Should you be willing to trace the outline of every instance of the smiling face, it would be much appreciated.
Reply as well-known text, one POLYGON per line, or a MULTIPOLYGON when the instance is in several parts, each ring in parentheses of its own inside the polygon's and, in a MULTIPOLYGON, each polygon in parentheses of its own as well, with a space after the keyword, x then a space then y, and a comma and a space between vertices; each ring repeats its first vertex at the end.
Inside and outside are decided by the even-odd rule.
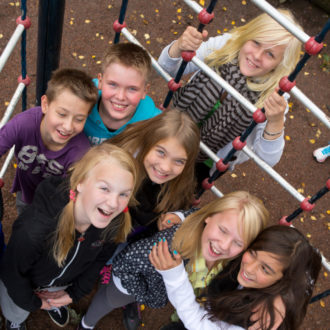
POLYGON ((281 45, 275 46, 264 44, 254 40, 248 40, 243 46, 240 51, 239 56, 239 67, 241 72, 244 76, 251 77, 259 77, 263 76, 271 71, 276 68, 278 64, 282 61, 286 45, 281 45))
POLYGON ((209 269, 213 266, 216 261, 235 257, 243 250, 244 246, 242 235, 238 227, 238 211, 231 209, 220 213, 215 214, 205 219, 206 226, 203 231, 201 240, 202 250, 202 254, 209 269))
POLYGON ((145 156, 143 161, 145 169, 150 180, 155 183, 160 184, 167 182, 175 178, 183 172, 187 159, 187 154, 185 150, 175 137, 172 137, 167 139, 159 141, 156 145, 152 147, 150 151, 145 156))
POLYGON ((264 288, 268 287, 272 285, 276 282, 283 277, 283 264, 279 261, 278 256, 272 253, 264 251, 259 251, 249 250, 244 253, 242 258, 240 270, 237 279, 240 284, 244 287, 249 288, 264 288))
POLYGON ((127 67, 119 63, 112 63, 105 69, 104 73, 98 75, 99 84, 98 88, 102 91, 102 100, 100 104, 99 111, 101 118, 106 126, 111 129, 118 129, 132 118, 141 99, 144 99, 146 95, 146 79, 145 74, 132 67, 127 67))
POLYGON ((116 216, 122 212, 129 202, 133 189, 134 182, 132 173, 122 168, 116 160, 111 159, 109 160, 104 160, 97 164, 88 174, 85 180, 81 183, 77 185, 77 194, 76 201, 74 205, 74 209, 77 229, 84 232, 91 224, 97 228, 105 228, 116 216))
POLYGON ((91 105, 78 97, 68 90, 64 88, 51 103, 48 101, 47 96, 43 95, 41 99, 41 103, 42 111, 44 115, 42 119, 40 127, 41 137, 45 145, 49 150, 56 151, 62 149, 68 142, 73 137, 82 132, 85 123, 90 109, 91 105))

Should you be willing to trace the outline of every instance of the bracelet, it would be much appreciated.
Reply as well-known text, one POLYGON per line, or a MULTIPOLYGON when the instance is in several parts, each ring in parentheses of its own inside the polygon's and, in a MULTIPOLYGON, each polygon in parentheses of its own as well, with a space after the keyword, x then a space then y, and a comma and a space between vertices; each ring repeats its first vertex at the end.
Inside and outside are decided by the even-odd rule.
POLYGON ((281 134, 284 130, 284 126, 283 129, 281 131, 274 133, 267 132, 264 128, 264 132, 263 130, 264 134, 265 134, 269 136, 275 136, 281 134))

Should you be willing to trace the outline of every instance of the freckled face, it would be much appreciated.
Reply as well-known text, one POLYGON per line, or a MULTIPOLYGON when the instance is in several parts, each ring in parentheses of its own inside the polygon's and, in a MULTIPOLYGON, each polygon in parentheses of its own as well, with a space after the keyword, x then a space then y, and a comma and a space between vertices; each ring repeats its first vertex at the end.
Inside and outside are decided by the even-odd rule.
POLYGON ((242 234, 239 230, 238 225, 238 214, 236 210, 231 209, 220 213, 215 214, 205 219, 206 225, 203 231, 201 240, 202 248, 202 254, 206 261, 206 264, 210 269, 217 260, 232 258, 242 252, 244 245, 242 234))
POLYGON ((253 40, 248 40, 243 46, 240 51, 239 56, 239 64, 240 70, 242 74, 248 77, 261 77, 276 68, 278 64, 282 61, 286 45, 279 45, 275 46, 264 44, 258 42, 253 40))
POLYGON ((185 150, 175 137, 174 137, 159 141, 147 154, 144 159, 144 166, 148 176, 153 183, 161 184, 172 180, 182 173, 186 163, 187 159, 187 154, 185 150))
POLYGON ((268 287, 272 285, 276 282, 283 277, 283 266, 276 255, 272 253, 264 251, 257 251, 249 250, 244 253, 242 258, 240 270, 237 279, 240 284, 244 287, 251 288, 264 288, 268 287))

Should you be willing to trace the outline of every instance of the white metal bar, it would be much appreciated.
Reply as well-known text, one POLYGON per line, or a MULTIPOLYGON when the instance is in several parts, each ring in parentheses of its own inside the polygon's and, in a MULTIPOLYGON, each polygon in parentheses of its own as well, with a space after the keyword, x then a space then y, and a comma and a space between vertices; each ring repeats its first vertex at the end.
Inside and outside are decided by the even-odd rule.
POLYGON ((16 44, 20 38, 25 29, 23 25, 22 24, 18 24, 13 34, 7 44, 0 58, 0 72, 1 72, 4 66, 13 50, 16 44))
POLYGON ((260 167, 266 172, 276 181, 286 190, 294 197, 300 202, 301 202, 306 198, 302 195, 292 186, 278 173, 269 165, 254 153, 249 147, 245 146, 242 150, 249 157, 254 160, 256 164, 260 167))
POLYGON ((243 97, 240 93, 221 77, 207 65, 201 60, 194 56, 192 60, 193 63, 197 66, 206 74, 223 88, 240 103, 244 107, 252 113, 254 113, 257 109, 250 101, 243 97))
POLYGON ((203 7, 202 7, 197 3, 195 1, 189 0, 184 0, 184 1, 186 4, 187 5, 194 11, 195 11, 198 15, 201 10, 202 12, 203 7))
POLYGON ((294 24, 294 23, 291 22, 283 15, 266 1, 264 0, 252 0, 253 3, 263 11, 265 12, 274 19, 291 33, 298 39, 302 42, 305 43, 310 39, 310 36, 308 35, 294 24))
POLYGON ((330 271, 330 263, 323 255, 322 253, 321 255, 322 259, 322 262, 323 266, 328 270, 326 271, 330 271))
MULTIPOLYGON (((158 63, 151 55, 146 49, 151 59, 152 63, 152 65, 159 75, 161 75, 167 82, 171 80, 172 78, 158 63)), ((141 47, 145 49, 135 37, 131 34, 127 28, 123 28, 121 32, 129 41, 140 46, 141 47)))
POLYGON ((10 150, 0 171, 0 178, 4 179, 3 178, 8 167, 10 162, 14 155, 15 146, 13 146, 10 150))
POLYGON ((218 188, 213 185, 210 189, 213 193, 214 194, 218 197, 223 197, 224 195, 222 192, 217 189, 218 188))
POLYGON ((200 149, 209 157, 215 162, 219 161, 221 159, 210 149, 201 141, 200 144, 200 149))
POLYGON ((295 97, 316 116, 319 120, 325 124, 328 129, 330 129, 330 118, 308 98, 300 89, 295 86, 291 89, 290 93, 295 97))
POLYGON ((11 116, 19 99, 20 98, 25 87, 25 84, 23 83, 19 83, 15 92, 8 106, 0 123, 0 129, 7 123, 11 116))

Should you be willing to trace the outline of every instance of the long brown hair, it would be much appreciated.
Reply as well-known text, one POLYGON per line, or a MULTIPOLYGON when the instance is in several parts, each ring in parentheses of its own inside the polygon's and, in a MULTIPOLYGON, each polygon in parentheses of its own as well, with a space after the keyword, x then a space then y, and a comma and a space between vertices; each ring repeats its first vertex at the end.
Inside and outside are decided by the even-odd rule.
POLYGON ((244 248, 246 248, 255 238, 267 225, 269 214, 267 210, 259 199, 245 191, 234 191, 236 192, 229 193, 209 203, 197 211, 188 216, 175 234, 172 244, 172 249, 177 250, 184 259, 189 259, 192 263, 196 257, 197 253, 201 251, 201 238, 205 225, 205 219, 216 214, 229 210, 236 210, 238 214, 238 221, 239 231, 241 231, 243 236, 244 248))
POLYGON ((161 114, 153 118, 130 125, 120 134, 107 141, 119 146, 128 151, 137 158, 139 183, 141 183, 147 176, 144 166, 144 159, 149 152, 158 142, 172 137, 176 138, 186 151, 187 155, 187 160, 182 173, 170 181, 163 183, 158 197, 158 201, 154 211, 158 213, 181 209, 189 207, 192 201, 195 184, 195 178, 194 171, 195 161, 199 151, 199 144, 200 138, 199 129, 187 114, 174 109, 172 109, 161 114))
MULTIPOLYGON (((70 179, 69 188, 77 193, 77 185, 85 180, 89 172, 99 163, 103 160, 110 159, 115 159, 120 165, 124 169, 131 173, 133 177, 134 189, 129 204, 135 203, 134 195, 136 190, 137 173, 136 169, 135 162, 131 155, 118 147, 110 144, 101 144, 90 149, 70 170, 70 179)), ((75 232, 74 203, 71 199, 63 209, 59 219, 55 235, 55 239, 53 247, 53 256, 59 266, 62 266, 69 251, 73 247, 75 239, 75 232)), ((117 243, 125 241, 127 236, 131 229, 131 220, 129 212, 119 214, 115 219, 114 218, 104 230, 103 234, 105 238, 112 240, 117 243)))
MULTIPOLYGON (((207 291, 207 297, 205 305, 211 319, 216 320, 221 320, 247 328, 251 324, 250 319, 253 310, 261 308, 261 316, 259 322, 262 330, 270 330, 274 326, 275 318, 275 311, 274 300, 280 296, 285 306, 285 314, 282 323, 278 329, 297 329, 301 324, 306 313, 307 307, 313 291, 314 286, 321 268, 321 257, 318 251, 313 248, 302 234, 297 229, 290 227, 277 225, 269 227, 259 234, 249 248, 254 251, 265 251, 276 255, 278 261, 282 263, 284 269, 282 278, 272 285, 268 287, 260 289, 246 288, 223 293, 223 285, 224 281, 231 277, 232 271, 221 273, 213 279, 207 291)), ((238 268, 239 264, 233 267, 238 268)))

